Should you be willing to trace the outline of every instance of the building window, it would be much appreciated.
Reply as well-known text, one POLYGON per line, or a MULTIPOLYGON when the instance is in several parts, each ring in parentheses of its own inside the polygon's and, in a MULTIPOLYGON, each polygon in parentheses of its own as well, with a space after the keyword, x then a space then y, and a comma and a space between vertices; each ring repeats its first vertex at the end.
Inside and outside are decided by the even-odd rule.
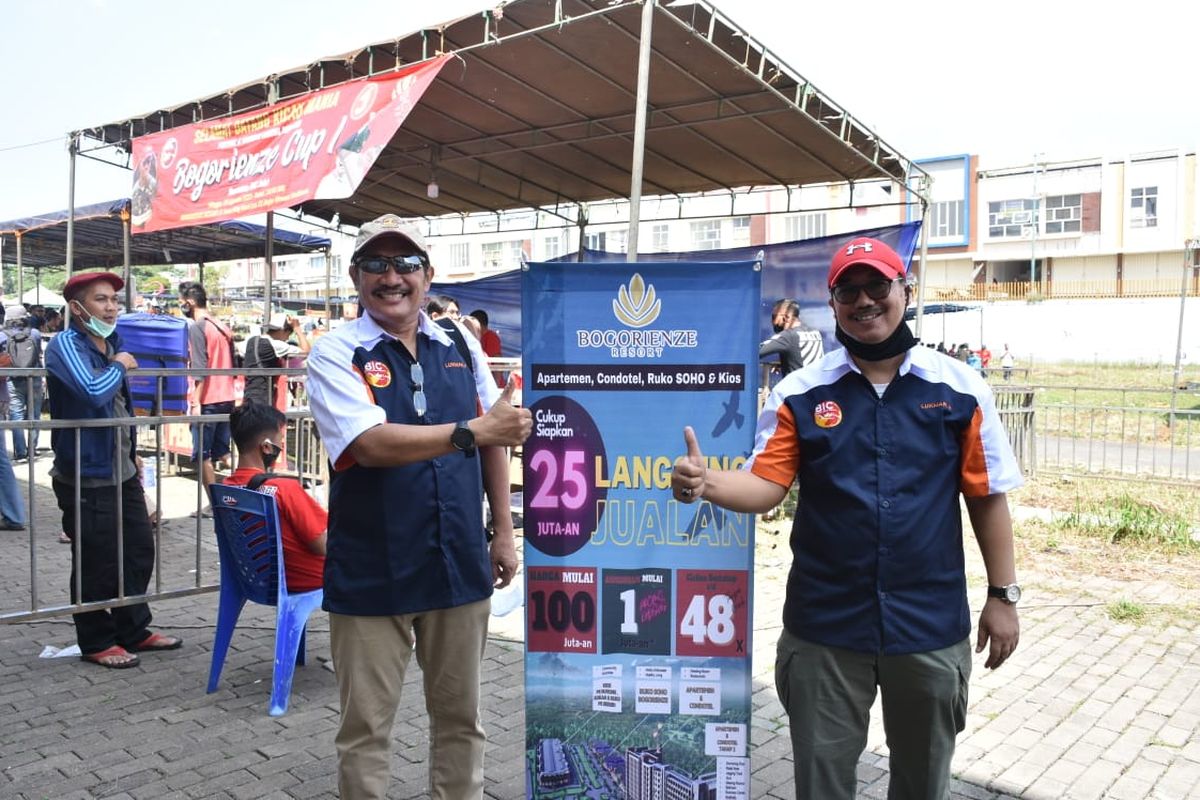
POLYGON ((462 270, 469 268, 470 258, 470 248, 469 243, 454 243, 449 245, 448 262, 448 268, 452 270, 462 270))
POLYGON ((812 213, 787 216, 784 221, 784 241, 793 241, 824 237, 826 233, 826 213, 812 213))
POLYGON ((732 243, 734 247, 750 246, 751 217, 747 216, 739 216, 732 219, 732 243))
POLYGON ((1031 234, 1036 223, 1035 216, 1035 201, 1030 199, 1015 199, 989 203, 988 234, 990 238, 1020 237, 1031 234))
POLYGON ((721 220, 706 220, 691 223, 692 250, 715 250, 721 248, 721 220))
POLYGON ((1076 233, 1081 232, 1082 209, 1082 194, 1072 194, 1070 195, 1047 196, 1045 201, 1044 230, 1045 234, 1076 233))
POLYGON ((669 252, 669 226, 665 224, 657 224, 652 227, 652 247, 654 252, 669 252))
POLYGON ((1143 227, 1148 228, 1157 226, 1157 186, 1131 189, 1130 216, 1130 223, 1132 227, 1138 228, 1143 227))
POLYGON ((523 243, 520 239, 511 241, 485 243, 482 245, 483 271, 498 271, 519 268, 520 266, 523 243))
POLYGON ((491 242, 482 244, 482 265, 484 270, 501 270, 504 256, 504 243, 498 242, 491 242))
POLYGON ((608 245, 611 252, 626 253, 628 249, 628 234, 627 230, 618 230, 616 231, 611 231, 608 240, 608 245))
POLYGON ((929 209, 929 235, 933 237, 962 238, 964 233, 964 200, 959 200, 933 202, 929 209))
POLYGON ((549 261, 562 255, 562 240, 560 234, 556 233, 544 239, 543 246, 544 260, 549 261))
POLYGON ((606 243, 606 232, 599 232, 597 233, 589 233, 585 235, 585 249, 599 251, 604 251, 606 243))

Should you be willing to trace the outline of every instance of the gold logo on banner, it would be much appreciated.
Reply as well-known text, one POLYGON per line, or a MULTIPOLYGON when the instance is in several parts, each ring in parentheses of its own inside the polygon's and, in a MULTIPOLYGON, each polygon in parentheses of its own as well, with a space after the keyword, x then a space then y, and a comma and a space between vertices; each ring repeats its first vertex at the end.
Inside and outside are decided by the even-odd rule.
POLYGON ((646 284, 640 274, 635 273, 628 284, 620 287, 618 298, 613 301, 613 311, 618 320, 632 328, 642 328, 654 322, 660 314, 662 301, 657 299, 653 284, 646 284))

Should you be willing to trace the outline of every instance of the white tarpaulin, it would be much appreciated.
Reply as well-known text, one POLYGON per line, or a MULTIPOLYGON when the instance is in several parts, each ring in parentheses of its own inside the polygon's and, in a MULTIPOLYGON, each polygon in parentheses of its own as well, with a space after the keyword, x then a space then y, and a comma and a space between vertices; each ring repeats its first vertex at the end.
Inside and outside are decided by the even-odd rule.
POLYGON ((39 305, 50 307, 60 308, 66 305, 66 301, 63 296, 41 285, 37 285, 27 290, 21 298, 21 302, 28 305, 39 305))

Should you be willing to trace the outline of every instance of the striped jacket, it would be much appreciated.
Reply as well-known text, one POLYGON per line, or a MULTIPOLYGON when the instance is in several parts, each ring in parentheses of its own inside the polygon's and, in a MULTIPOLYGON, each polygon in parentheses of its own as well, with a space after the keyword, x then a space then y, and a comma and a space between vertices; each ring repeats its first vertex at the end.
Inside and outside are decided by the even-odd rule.
MULTIPOLYGON (((52 420, 110 419, 114 417, 114 402, 118 393, 124 393, 126 408, 130 408, 125 367, 98 350, 88 335, 72 325, 55 336, 46 349, 45 358, 49 407, 52 420)), ((114 479, 114 428, 79 428, 80 444, 81 476, 87 478, 114 479)), ((74 429, 54 429, 51 435, 55 469, 64 476, 73 476, 76 459, 74 429)), ((107 339, 110 352, 121 351, 119 336, 115 333, 107 339)))

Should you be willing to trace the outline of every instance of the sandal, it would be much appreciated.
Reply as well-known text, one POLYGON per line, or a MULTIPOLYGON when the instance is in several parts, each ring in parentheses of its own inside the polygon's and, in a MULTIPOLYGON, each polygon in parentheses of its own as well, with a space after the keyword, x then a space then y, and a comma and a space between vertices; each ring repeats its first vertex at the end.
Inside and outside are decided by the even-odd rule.
POLYGON ((152 632, 144 639, 139 643, 128 648, 130 652, 162 651, 175 650, 181 648, 183 643, 181 638, 177 637, 167 636, 156 632, 152 632))
POLYGON ((96 653, 80 655, 81 660, 86 662, 93 663, 106 668, 115 669, 123 669, 135 667, 141 663, 138 656, 129 652, 124 648, 118 645, 114 645, 104 650, 96 653))

